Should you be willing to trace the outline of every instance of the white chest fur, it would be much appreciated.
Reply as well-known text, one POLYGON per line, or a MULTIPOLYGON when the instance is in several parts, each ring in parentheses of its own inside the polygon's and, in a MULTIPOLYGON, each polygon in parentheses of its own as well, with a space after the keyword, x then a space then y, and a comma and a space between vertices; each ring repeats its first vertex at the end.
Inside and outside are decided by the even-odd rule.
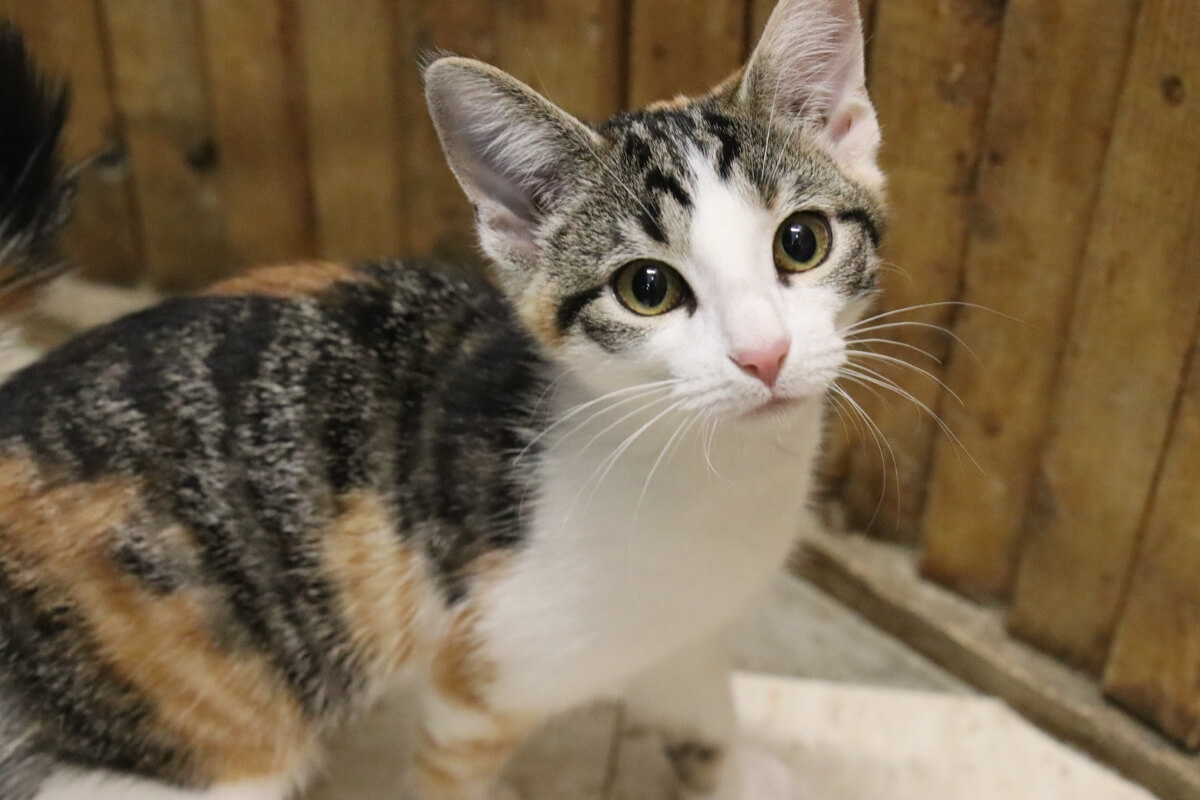
POLYGON ((798 532, 820 434, 820 404, 812 400, 780 419, 723 422, 709 440, 708 430, 698 424, 663 454, 677 425, 663 422, 660 434, 652 427, 609 466, 608 458, 634 428, 625 427, 580 449, 595 434, 573 433, 572 444, 552 442, 542 470, 543 494, 523 512, 533 515, 532 535, 501 580, 486 589, 484 628, 490 654, 502 665, 500 692, 523 707, 534 701, 552 711, 619 689, 622 681, 686 643, 731 621, 781 564, 798 532))

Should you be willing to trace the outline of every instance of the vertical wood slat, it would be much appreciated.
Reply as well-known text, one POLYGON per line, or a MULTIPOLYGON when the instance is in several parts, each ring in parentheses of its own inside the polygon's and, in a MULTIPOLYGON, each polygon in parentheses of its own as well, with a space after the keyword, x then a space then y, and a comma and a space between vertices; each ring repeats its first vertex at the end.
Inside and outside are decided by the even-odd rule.
POLYGON ((129 148, 148 277, 153 284, 166 289, 190 289, 225 275, 229 258, 225 226, 225 209, 212 152, 214 139, 202 67, 202 47, 197 5, 189 0, 101 0, 110 39, 117 99, 129 148))
MULTIPOLYGON (((1141 546, 1128 596, 1116 630, 1103 678, 1105 693, 1153 723, 1191 750, 1200 749, 1200 540, 1200 496, 1195 481, 1200 472, 1200 360, 1196 356, 1200 338, 1193 338, 1191 361, 1141 546)), ((1192 226, 1187 261, 1195 265, 1200 259, 1200 218, 1192 226)))
POLYGON ((413 0, 398 0, 403 31, 401 48, 400 105, 406 122, 403 166, 408 192, 405 201, 405 240, 408 251, 468 262, 478 261, 472 211, 446 165, 429 119, 416 65, 418 58, 436 49, 485 60, 509 71, 533 86, 543 88, 550 100, 583 117, 600 117, 613 112, 621 91, 617 82, 620 45, 618 37, 618 4, 609 0, 566 0, 554 3, 532 0, 510 3, 490 2, 434 5, 413 0))
POLYGON ((281 261, 315 254, 314 224, 308 171, 302 88, 299 72, 297 14, 292 0, 207 0, 199 5, 203 23, 206 63, 217 132, 215 157, 220 161, 230 245, 235 262, 240 265, 281 261))
POLYGON ((434 48, 493 62, 496 50, 492 3, 424 3, 419 0, 396 0, 402 28, 399 60, 405 66, 398 75, 400 105, 407 124, 402 164, 408 187, 404 202, 403 236, 410 252, 423 255, 433 254, 446 259, 476 261, 472 211, 444 161, 436 135, 425 109, 424 96, 417 65, 420 56, 434 48))
MULTIPOLYGON (((936 3, 880 3, 874 12, 874 36, 870 54, 869 86, 885 137, 881 160, 889 179, 890 221, 883 248, 884 258, 899 269, 886 269, 882 276, 883 300, 880 312, 955 298, 967 232, 966 212, 971 202, 1003 13, 1001 4, 956 1, 936 3)), ((832 427, 827 448, 830 478, 842 498, 850 525, 877 535, 912 542, 919 537, 919 526, 935 425, 922 410, 897 396, 882 397, 849 384, 857 400, 891 445, 891 453, 877 446, 868 430, 832 427)), ((943 357, 948 350, 948 338, 928 328, 907 325, 870 333, 868 337, 886 337, 943 357)), ((940 386, 910 372, 880 369, 932 410, 939 404, 940 386)), ((879 322, 915 322, 927 325, 948 325, 953 317, 948 307, 941 306, 898 314, 879 322)))
MULTIPOLYGON (((64 154, 69 166, 103 153, 123 154, 118 117, 110 84, 110 69, 105 54, 104 32, 96 4, 77 0, 46 0, 34 4, 20 0, 5 0, 0 5, 0 16, 7 16, 22 30, 36 58, 50 74, 70 81, 71 108, 64 139, 64 154)), ((95 279, 127 283, 138 279, 142 263, 127 160, 117 156, 82 173, 73 218, 64 238, 67 256, 84 267, 85 274, 95 279)))
POLYGON ((976 202, 972 208, 961 300, 985 307, 961 309, 955 330, 976 357, 953 357, 945 380, 962 402, 944 402, 940 413, 981 468, 965 464, 959 446, 940 436, 935 451, 923 524, 922 571, 969 594, 1001 597, 1009 590, 1015 569, 1020 537, 1047 419, 1046 398, 1050 395, 1087 235, 1137 12, 1138 0, 1082 0, 1065 4, 1012 0, 1007 7, 976 202), (1004 318, 985 309, 1006 313, 1017 319, 1004 318))
POLYGON ((1053 429, 1043 457, 1041 482, 1017 578, 1011 625, 1014 631, 1054 653, 1096 672, 1104 663, 1138 531, 1163 447, 1175 395, 1200 301, 1200 274, 1191 249, 1200 205, 1200 54, 1200 6, 1187 0, 1146 0, 1143 5, 1098 204, 1091 228, 1073 319, 1052 407, 1053 429))
POLYGON ((745 0, 708 0, 700 4, 689 0, 633 0, 630 50, 629 87, 630 106, 637 107, 683 94, 694 95, 702 94, 741 65, 744 54, 747 16, 745 0))
POLYGON ((414 70, 416 65, 396 63, 398 27, 393 0, 362 0, 351 5, 340 0, 299 0, 297 9, 302 36, 305 83, 307 91, 307 123, 318 249, 323 258, 352 259, 399 255, 402 247, 402 196, 400 168, 403 134, 393 86, 401 69, 414 70))

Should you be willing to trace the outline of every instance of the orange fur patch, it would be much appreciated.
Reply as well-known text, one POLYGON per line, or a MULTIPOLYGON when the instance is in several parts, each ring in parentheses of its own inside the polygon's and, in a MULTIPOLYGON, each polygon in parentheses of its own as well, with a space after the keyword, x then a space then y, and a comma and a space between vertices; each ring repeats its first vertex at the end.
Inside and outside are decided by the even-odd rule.
POLYGON ((368 278, 347 265, 338 263, 321 261, 309 261, 290 264, 260 267, 219 282, 208 288, 204 293, 210 295, 245 295, 252 294, 286 297, 317 296, 340 282, 365 282, 368 278))
MULTIPOLYGON (((119 676, 145 693, 153 702, 159 723, 191 752, 202 775, 214 780, 235 781, 272 776, 291 771, 307 759, 315 737, 295 701, 260 657, 225 651, 214 642, 210 623, 213 598, 200 588, 187 588, 159 597, 115 564, 110 556, 114 538, 122 525, 135 524, 142 504, 137 486, 126 479, 106 478, 90 483, 44 485, 31 463, 11 459, 0 461, 0 558, 16 569, 17 582, 53 588, 67 598, 90 627, 103 658, 119 676)), ((182 545, 190 535, 178 527, 160 532, 182 545)))
POLYGON ((451 742, 439 742, 426 730, 422 730, 414 761, 417 783, 421 796, 436 800, 458 800, 464 786, 490 784, 501 771, 523 741, 525 731, 515 727, 499 726, 494 737, 456 740, 451 742))
POLYGON ((540 291, 536 287, 522 297, 518 309, 518 315, 526 328, 541 342, 550 346, 557 346, 562 338, 556 322, 557 304, 555 297, 549 291, 540 291))
POLYGON ((420 561, 396 536, 392 518, 381 498, 375 492, 352 492, 342 498, 344 510, 333 523, 324 540, 326 571, 339 590, 342 617, 350 628, 352 640, 371 670, 379 676, 392 674, 411 659, 417 642, 416 621, 421 602, 431 591, 421 573, 420 561))
MULTIPOLYGON (((432 686, 443 698, 465 707, 479 711, 488 711, 485 695, 487 686, 495 681, 496 667, 483 654, 478 627, 480 616, 476 600, 457 611, 451 620, 446 633, 434 655, 432 670, 432 686)), ((494 581, 508 565, 510 557, 504 552, 491 552, 475 560, 470 567, 476 597, 490 581, 494 581)))

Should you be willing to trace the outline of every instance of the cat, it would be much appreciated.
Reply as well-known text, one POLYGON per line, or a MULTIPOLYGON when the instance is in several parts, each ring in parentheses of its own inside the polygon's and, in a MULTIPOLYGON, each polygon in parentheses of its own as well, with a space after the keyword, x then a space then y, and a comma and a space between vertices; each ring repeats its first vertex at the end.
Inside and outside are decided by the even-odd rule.
MULTIPOLYGON (((261 268, 79 335, 0 385, 0 796, 9 800, 283 800, 319 768, 323 740, 403 680, 420 692, 419 741, 402 795, 427 800, 484 800, 519 743, 548 716, 594 699, 619 696, 661 735, 685 798, 738 798, 740 788, 724 631, 785 560, 804 515, 823 424, 824 397, 846 360, 845 328, 863 315, 875 291, 884 209, 878 126, 864 86, 862 25, 854 0, 780 0, 746 66, 703 97, 676 99, 586 125, 503 71, 465 57, 437 56, 422 68, 428 104, 449 165, 472 203, 493 279, 403 260, 349 265, 320 262, 261 268)), ((0 34, 0 286, 25 287, 58 270, 52 239, 71 200, 57 145, 67 107, 61 89, 38 78, 16 33, 0 34)))

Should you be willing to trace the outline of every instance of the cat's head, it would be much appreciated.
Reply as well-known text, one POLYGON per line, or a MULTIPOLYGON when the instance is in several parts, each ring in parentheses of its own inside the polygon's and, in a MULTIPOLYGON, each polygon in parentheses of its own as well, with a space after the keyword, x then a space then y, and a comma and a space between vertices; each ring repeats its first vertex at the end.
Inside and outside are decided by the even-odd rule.
POLYGON ((875 285, 878 240, 883 224, 883 179, 876 162, 880 131, 864 85, 863 42, 856 0, 780 0, 747 66, 704 97, 661 103, 589 127, 498 68, 451 56, 433 61, 425 71, 427 99, 451 168, 474 204, 483 248, 494 262, 498 279, 529 329, 553 355, 599 393, 656 381, 673 381, 670 393, 691 409, 739 414, 823 394, 846 359, 842 329, 862 312, 875 285))

